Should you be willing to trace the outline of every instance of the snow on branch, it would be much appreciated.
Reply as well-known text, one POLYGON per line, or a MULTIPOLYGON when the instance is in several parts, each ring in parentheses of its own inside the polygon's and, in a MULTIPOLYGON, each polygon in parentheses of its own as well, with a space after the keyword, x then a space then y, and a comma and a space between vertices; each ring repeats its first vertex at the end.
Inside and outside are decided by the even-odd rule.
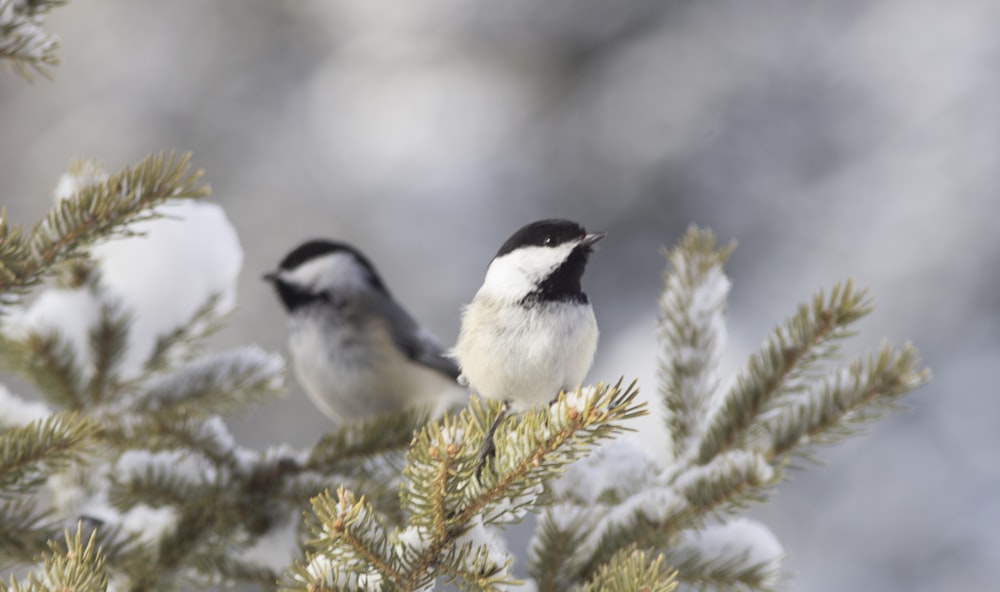
POLYGON ((681 458, 694 443, 693 438, 706 413, 706 407, 718 386, 717 368, 725 346, 725 306, 730 284, 722 268, 735 245, 731 243, 717 250, 714 233, 692 226, 676 247, 666 252, 671 268, 665 273, 660 305, 659 332, 661 345, 659 378, 661 390, 668 411, 667 424, 673 444, 673 458, 681 458))
POLYGON ((45 419, 52 414, 52 410, 44 403, 26 401, 17 396, 10 393, 4 386, 0 384, 0 434, 9 428, 22 426, 33 421, 45 419))
POLYGON ((821 293, 777 330, 761 352, 753 356, 734 387, 726 393, 716 392, 723 341, 725 298, 730 286, 722 268, 732 246, 717 248, 712 233, 693 228, 668 255, 671 264, 660 301, 661 385, 675 448, 669 463, 653 462, 638 446, 619 441, 570 467, 563 478, 549 486, 550 505, 543 514, 531 546, 529 572, 540 590, 560 590, 602 581, 629 551, 660 551, 666 564, 678 570, 676 581, 694 589, 743 590, 772 590, 780 578, 781 547, 765 527, 741 519, 710 527, 713 519, 741 512, 748 504, 763 501, 784 477, 788 455, 804 455, 817 445, 832 443, 891 407, 901 395, 924 383, 928 376, 910 345, 898 350, 884 345, 878 354, 824 377, 822 367, 836 357, 840 341, 852 334, 851 325, 872 309, 866 291, 856 290, 850 282, 836 285, 828 296, 821 293))
POLYGON ((281 356, 252 346, 248 346, 234 350, 207 355, 171 374, 159 377, 148 384, 136 406, 139 412, 156 413, 158 417, 186 417, 192 415, 203 417, 218 414, 228 414, 245 409, 247 405, 278 393, 283 389, 284 360, 281 356))
POLYGON ((678 570, 678 580, 696 589, 772 591, 781 580, 780 560, 784 552, 780 542, 766 526, 751 520, 740 518, 722 524, 710 525, 699 531, 689 531, 666 553, 667 561, 678 570))
POLYGON ((10 588, 0 580, 0 590, 13 592, 76 591, 97 592, 107 590, 109 583, 105 570, 106 557, 94 531, 85 539, 83 534, 85 529, 79 524, 72 535, 68 530, 64 534, 65 543, 50 541, 47 549, 42 555, 42 566, 40 572, 28 574, 24 582, 11 581, 10 588))
POLYGON ((655 555, 645 551, 634 549, 624 549, 618 553, 581 589, 585 592, 630 592, 638 590, 645 592, 672 592, 677 586, 675 579, 677 573, 662 554, 655 555))
POLYGON ((487 406, 475 398, 467 409, 421 428, 415 436, 408 454, 400 500, 411 518, 407 526, 388 532, 383 522, 374 520, 372 505, 341 489, 336 499, 327 495, 315 500, 316 523, 312 525, 313 537, 327 543, 308 550, 306 562, 298 564, 286 574, 284 590, 331 590, 344 583, 377 582, 382 589, 423 590, 440 578, 456 581, 462 588, 487 589, 515 582, 507 570, 512 559, 495 531, 496 526, 517 521, 536 506, 543 486, 558 475, 560 469, 624 428, 620 423, 644 413, 643 406, 635 401, 638 389, 618 383, 563 393, 550 408, 534 409, 503 423, 496 433, 497 461, 477 478, 479 450, 488 427, 498 410, 498 405, 487 406))
POLYGON ((872 311, 873 305, 865 289, 856 290, 851 281, 835 284, 828 297, 821 291, 815 295, 810 305, 801 304, 797 313, 774 332, 761 351, 751 357, 745 371, 738 376, 736 382, 710 414, 697 451, 697 463, 706 464, 717 454, 745 442, 756 419, 771 410, 787 403, 789 399, 802 394, 806 387, 815 377, 811 374, 821 362, 828 361, 837 354, 839 341, 853 335, 852 325, 872 311))
POLYGON ((857 432, 866 424, 877 419, 894 408, 899 397, 909 391, 926 383, 930 378, 929 370, 920 368, 919 355, 909 343, 898 349, 884 343, 877 353, 854 361, 848 366, 827 377, 807 395, 784 408, 776 415, 766 420, 764 426, 773 455, 780 458, 791 454, 810 459, 816 446, 833 444, 857 432))
POLYGON ((45 13, 55 7, 65 4, 67 0, 0 0, 0 59, 7 60, 16 72, 29 81, 32 79, 32 72, 48 77, 49 73, 48 68, 59 63, 57 52, 58 42, 57 37, 42 30, 45 13))
POLYGON ((381 457, 389 453, 403 453, 412 440, 414 431, 425 425, 430 418, 428 411, 420 408, 410 408, 398 413, 381 416, 366 420, 341 426, 327 433, 311 450, 306 469, 326 474, 338 473, 348 474, 365 465, 365 461, 377 457, 381 457))
POLYGON ((96 440, 97 426, 83 417, 71 412, 62 412, 0 433, 0 494, 11 492, 23 492, 41 485, 50 474, 72 464, 80 462, 91 453, 96 440))
MULTIPOLYGON (((161 152, 104 179, 74 187, 69 197, 58 202, 27 237, 27 261, 14 259, 9 267, 6 261, 0 261, 9 273, 0 274, 0 293, 15 294, 37 284, 45 273, 50 273, 55 265, 83 253, 86 247, 101 239, 129 235, 128 224, 155 217, 154 207, 172 199, 205 197, 209 190, 198 181, 203 171, 190 169, 190 155, 161 152)), ((15 258, 24 255, 23 247, 17 245, 9 250, 15 258)), ((7 239, 11 241, 25 240, 9 232, 7 239)), ((85 171, 85 181, 93 181, 92 173, 85 171)), ((8 254, 8 249, 2 249, 0 255, 8 254)))
MULTIPOLYGON (((10 435, 12 448, 0 447, 0 488, 31 492, 48 483, 53 513, 34 495, 0 495, 0 556, 25 564, 40 553, 66 522, 86 516, 103 553, 102 572, 131 589, 160 589, 181 585, 252 583, 265 586, 281 573, 280 590, 299 592, 357 589, 416 591, 447 583, 469 591, 513 587, 517 552, 507 548, 500 529, 541 512, 526 568, 536 590, 772 590, 781 579, 782 547, 763 525, 734 517, 749 504, 765 500, 784 477, 789 460, 836 441, 893 407, 902 395, 928 380, 914 348, 884 346, 875 354, 829 372, 840 342, 871 306, 866 293, 847 282, 819 295, 779 328, 726 392, 718 370, 725 342, 725 305, 730 285, 723 268, 732 246, 718 246, 712 233, 694 227, 668 255, 670 264, 660 301, 661 385, 673 447, 668 459, 654 458, 630 440, 613 441, 644 409, 635 384, 600 384, 561 394, 552 405, 506 417, 495 432, 496 454, 479 472, 481 445, 500 405, 473 397, 465 410, 428 423, 426 413, 417 410, 341 427, 304 452, 280 444, 259 452, 239 446, 221 418, 281 389, 284 366, 281 358, 253 347, 199 355, 199 343, 231 308, 242 252, 221 210, 207 209, 198 232, 223 245, 203 270, 180 269, 191 286, 182 306, 162 300, 160 290, 129 287, 135 268, 156 258, 157 278, 174 276, 166 253, 187 253, 193 238, 134 224, 154 216, 195 213, 163 204, 164 196, 198 183, 164 161, 153 172, 106 176, 85 168, 58 190, 65 198, 27 240, 0 221, 0 259, 0 293, 19 295, 63 264, 63 287, 46 291, 18 316, 11 306, 0 338, 0 361, 26 374, 53 408, 74 410, 94 424, 87 440, 108 454, 84 469, 72 451, 42 450, 48 423, 77 416, 24 402, 0 389, 0 444, 10 435), (299 528, 298 514, 310 498, 302 558, 286 569, 290 550, 270 551, 272 540, 289 547, 299 528), (90 247, 99 236, 128 236, 149 232, 148 249, 90 247), (115 215, 90 216, 106 198, 115 215), (175 188, 154 189, 158 175, 175 188)), ((85 554, 86 532, 66 544, 85 554)))

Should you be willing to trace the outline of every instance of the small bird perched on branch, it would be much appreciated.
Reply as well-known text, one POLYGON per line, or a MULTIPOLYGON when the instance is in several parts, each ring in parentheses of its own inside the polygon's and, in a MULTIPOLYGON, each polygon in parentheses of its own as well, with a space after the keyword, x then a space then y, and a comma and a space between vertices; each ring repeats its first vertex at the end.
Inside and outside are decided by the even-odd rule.
POLYGON ((311 240, 295 248, 281 261, 277 270, 263 275, 273 285, 289 317, 290 331, 288 345, 293 368, 299 382, 316 407, 337 424, 398 412, 414 406, 426 406, 438 411, 465 399, 466 393, 456 382, 459 372, 454 362, 447 358, 435 337, 416 323, 392 296, 372 264, 360 251, 345 243, 323 240, 311 240))
POLYGON ((551 219, 534 222, 519 229, 501 246, 488 267, 484 282, 472 301, 464 310, 459 338, 452 355, 459 363, 464 381, 482 397, 502 402, 501 412, 489 429, 480 452, 479 475, 487 459, 495 455, 494 433, 509 410, 521 411, 534 405, 553 402, 561 390, 574 389, 582 383, 592 363, 598 339, 598 330, 592 306, 581 287, 581 279, 594 244, 604 237, 606 233, 589 233, 577 223, 566 220, 551 219))

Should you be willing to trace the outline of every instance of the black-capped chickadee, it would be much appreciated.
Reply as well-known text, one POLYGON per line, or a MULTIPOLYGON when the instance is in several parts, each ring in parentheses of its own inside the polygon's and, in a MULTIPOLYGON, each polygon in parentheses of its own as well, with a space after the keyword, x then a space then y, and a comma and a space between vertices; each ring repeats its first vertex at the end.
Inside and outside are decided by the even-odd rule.
POLYGON ((282 260, 278 270, 264 275, 264 279, 272 283, 289 316, 290 334, 288 345, 293 368, 299 382, 316 407, 338 424, 401 411, 414 406, 427 406, 437 412, 465 397, 465 392, 457 385, 458 369, 446 356, 434 336, 420 326, 394 299, 368 259, 351 245, 325 240, 311 240, 297 247, 282 260))
POLYGON ((492 436, 508 411, 521 411, 533 405, 553 402, 561 390, 574 389, 581 384, 592 363, 598 339, 598 330, 592 306, 581 287, 581 279, 594 244, 604 237, 606 233, 589 233, 579 224, 566 220, 551 219, 534 222, 519 229, 501 246, 488 267, 483 285, 463 313, 460 335, 452 354, 461 368, 463 380, 482 397, 503 402, 501 412, 490 428, 480 453, 480 472, 486 459, 496 453, 492 436))

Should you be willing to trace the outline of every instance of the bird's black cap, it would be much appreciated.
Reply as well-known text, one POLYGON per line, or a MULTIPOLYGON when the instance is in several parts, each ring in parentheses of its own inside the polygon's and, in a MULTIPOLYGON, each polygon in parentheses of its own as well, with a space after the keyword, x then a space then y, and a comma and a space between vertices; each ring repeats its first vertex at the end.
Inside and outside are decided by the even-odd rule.
POLYGON ((522 304, 529 306, 542 302, 571 302, 586 304, 588 300, 581 287, 581 279, 594 243, 605 237, 605 233, 588 233, 584 227, 574 222, 563 219, 547 219, 531 223, 518 230, 501 246, 495 258, 501 257, 520 248, 529 246, 546 247, 553 247, 572 242, 577 244, 559 266, 553 270, 538 284, 537 288, 523 299, 522 304))
POLYGON ((292 270, 309 261, 327 254, 338 252, 347 252, 352 254, 367 267, 372 267, 363 255, 353 247, 345 243, 321 239, 314 239, 305 242, 298 246, 286 255, 279 264, 280 270, 292 270))
MULTIPOLYGON (((279 271, 290 271, 317 258, 334 253, 348 253, 367 271, 367 279, 372 288, 388 296, 388 291, 372 263, 357 249, 346 243, 322 239, 313 239, 303 243, 287 254, 279 264, 279 271)), ((306 292, 300 287, 287 285, 280 278, 279 272, 271 272, 263 275, 264 280, 274 283, 286 306, 290 310, 323 296, 322 293, 313 294, 306 292)))
POLYGON ((530 223, 517 230, 499 249, 494 257, 500 257, 519 248, 527 246, 556 246, 570 241, 583 239, 587 236, 587 232, 583 226, 569 220, 561 219, 547 219, 530 223))

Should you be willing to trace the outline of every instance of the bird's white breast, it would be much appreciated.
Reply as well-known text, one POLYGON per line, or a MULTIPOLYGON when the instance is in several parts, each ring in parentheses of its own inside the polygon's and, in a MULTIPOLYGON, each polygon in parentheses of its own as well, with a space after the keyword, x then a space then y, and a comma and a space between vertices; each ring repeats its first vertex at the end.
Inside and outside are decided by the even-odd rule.
POLYGON ((378 320, 372 320, 366 327, 358 328, 350 323, 301 318, 293 319, 289 345, 294 371, 303 389, 317 407, 336 422, 353 421, 377 415, 397 412, 410 406, 431 403, 457 386, 443 375, 411 361, 395 346, 388 333, 378 320))
POLYGON ((552 401, 561 389, 572 389, 580 385, 590 368, 597 345, 598 331, 592 307, 588 304, 565 302, 538 303, 527 307, 507 303, 479 294, 465 310, 461 331, 455 352, 463 373, 473 389, 486 398, 512 401, 515 410, 552 401))

